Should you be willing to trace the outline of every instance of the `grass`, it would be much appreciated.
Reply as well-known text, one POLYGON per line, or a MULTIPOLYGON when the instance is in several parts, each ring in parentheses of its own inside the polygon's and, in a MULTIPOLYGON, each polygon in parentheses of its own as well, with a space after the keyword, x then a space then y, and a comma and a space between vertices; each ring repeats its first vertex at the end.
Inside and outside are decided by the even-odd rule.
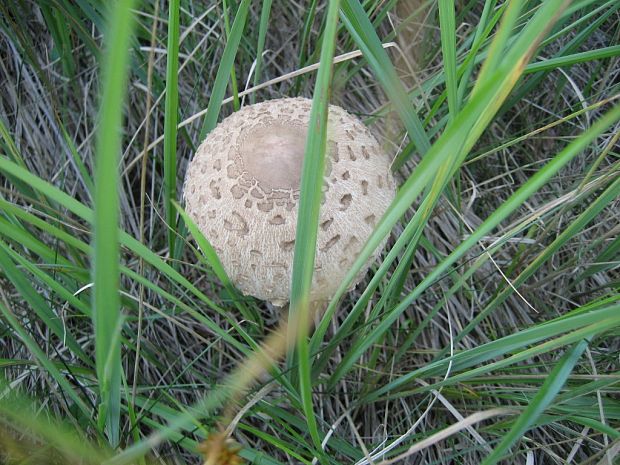
POLYGON ((183 0, 173 2, 27 1, 0 3, 0 379, 0 463, 198 463, 198 443, 225 430, 241 445, 240 456, 255 464, 520 463, 612 464, 620 453, 619 278, 620 113, 618 77, 620 6, 612 0, 483 1, 309 1, 305 8, 282 0, 206 2, 183 0), (313 98, 313 133, 306 143, 289 320, 276 308, 237 292, 212 247, 183 210, 182 184, 187 163, 206 134, 240 105, 297 94, 313 98), (330 101, 362 117, 393 158, 399 191, 327 308, 319 312, 309 304, 330 101), (355 291, 346 290, 365 262, 384 243, 382 256, 355 291), (334 61, 334 56, 358 50, 363 56, 334 61))
POLYGON ((170 226, 168 244, 170 255, 174 257, 175 238, 173 232, 176 227, 176 220, 175 213, 172 203, 176 198, 177 158, 176 160, 177 142, 178 102, 178 69, 179 37, 180 33, 179 16, 180 2, 176 0, 169 5, 168 29, 166 83, 164 133, 164 175, 166 222, 170 226))

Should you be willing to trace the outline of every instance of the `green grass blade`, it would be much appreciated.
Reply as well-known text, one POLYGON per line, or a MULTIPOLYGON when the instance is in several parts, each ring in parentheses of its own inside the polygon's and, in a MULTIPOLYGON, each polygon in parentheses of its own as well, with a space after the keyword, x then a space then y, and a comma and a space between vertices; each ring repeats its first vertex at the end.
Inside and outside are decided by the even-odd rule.
MULTIPOLYGON (((119 447, 111 448, 106 424, 97 424, 102 382, 118 367, 112 350, 97 365, 93 307, 94 205, 101 88, 107 76, 98 61, 108 56, 89 47, 108 46, 106 22, 119 3, 93 0, 45 0, 28 18, 0 2, 0 69, 7 86, 0 99, 0 227, 0 298, 13 320, 0 311, 0 377, 0 448, 14 445, 18 461, 106 462, 146 464, 161 451, 172 462, 198 454, 200 443, 221 425, 244 442, 239 455, 250 463, 295 463, 330 465, 390 460, 417 445, 427 445, 427 461, 482 462, 515 426, 563 355, 586 337, 592 341, 557 394, 531 418, 523 437, 497 456, 522 459, 541 444, 557 458, 572 450, 599 460, 618 437, 620 374, 608 362, 620 329, 619 226, 614 210, 620 193, 620 165, 616 148, 620 116, 606 129, 596 125, 620 100, 615 82, 619 2, 611 0, 464 1, 341 0, 335 44, 344 54, 332 70, 332 96, 377 127, 402 181, 396 197, 357 259, 323 316, 320 307, 308 310, 319 324, 309 340, 285 339, 287 312, 236 292, 212 248, 179 206, 181 158, 166 146, 166 75, 170 2, 135 5, 133 34, 121 140, 127 140, 116 185, 121 221, 117 226, 119 311, 109 346, 121 346, 119 447), (410 430, 409 401, 430 402, 440 389, 444 408, 464 412, 511 405, 515 414, 480 426, 480 437, 445 429, 452 417, 433 415, 432 427, 410 430), (286 364, 271 364, 258 354, 267 338, 275 340, 273 355, 291 351, 286 364), (413 112, 431 145, 423 157, 410 130, 415 122, 402 111, 413 112), (387 248, 354 291, 347 285, 384 243, 387 248), (66 419, 70 435, 56 434, 54 417, 66 419), (398 110, 388 83, 404 86, 398 110), (9 404, 26 388, 37 400, 9 404), (167 189, 166 176, 176 170, 176 189, 167 189), (162 132, 150 145, 149 126, 162 132), (78 406, 67 385, 88 409, 78 406), (406 67, 413 58, 420 73, 406 67)), ((240 105, 234 76, 266 83, 248 92, 251 101, 312 92, 326 40, 328 1, 281 2, 250 0, 243 22, 245 0, 223 0, 202 5, 174 0, 179 16, 177 124, 177 149, 195 146, 208 109, 214 125, 240 105), (316 64, 298 71, 298 61, 316 64)))
POLYGON ((607 245, 604 246, 602 251, 593 259, 592 264, 585 269, 582 273, 575 278, 574 283, 577 284, 597 273, 615 266, 614 260, 617 260, 617 257, 620 257, 620 235, 619 235, 607 245))
MULTIPOLYGON (((374 314, 390 303, 398 302, 405 278, 408 272, 424 228, 433 210, 433 207, 439 199, 444 186, 452 175, 450 171, 442 170, 435 179, 426 197, 393 246, 359 299, 340 326, 338 334, 334 335, 330 343, 331 347, 348 335, 353 333, 354 326, 367 307, 370 298, 387 272, 391 265, 401 253, 400 261, 389 282, 380 297, 369 318, 372 319, 374 314)), ((329 358, 322 355, 317 368, 324 369, 329 358)), ((356 339, 363 339, 366 331, 355 331, 356 339)), ((317 346, 312 345, 313 352, 317 351, 317 346)))
MULTIPOLYGON (((264 49, 269 22, 270 12, 271 12, 272 0, 263 0, 261 11, 259 30, 257 47, 256 58, 256 62, 254 74, 253 84, 255 88, 259 84, 261 77, 263 58, 262 56, 264 49)), ((250 95, 250 101, 253 105, 256 101, 256 94, 255 92, 250 95)))
POLYGON ((533 73, 543 71, 547 71, 563 67, 567 67, 575 64, 594 60, 598 60, 620 56, 620 45, 601 48, 553 58, 528 65, 526 69, 526 73, 533 73))
POLYGON ((102 65, 103 79, 99 129, 97 134, 94 209, 94 244, 93 277, 94 285, 93 304, 97 374, 100 385, 99 424, 101 430, 105 426, 108 439, 114 448, 120 442, 121 365, 120 345, 117 334, 120 317, 119 281, 120 277, 119 264, 120 257, 118 235, 119 213, 119 192, 118 157, 121 150, 121 131, 124 97, 127 87, 129 56, 129 46, 131 38, 133 0, 116 2, 109 18, 109 29, 106 36, 107 48, 102 65), (110 370, 105 370, 109 360, 110 370))
MULTIPOLYGON (((444 301, 450 300, 454 294, 459 290, 464 288, 466 284, 482 266, 490 260, 492 256, 504 246, 509 239, 513 238, 523 231, 530 223, 529 219, 514 227, 504 233, 501 240, 495 242, 491 247, 487 248, 485 253, 481 255, 469 266, 467 270, 448 291, 444 292, 443 297, 444 301)), ((406 341, 401 344, 395 357, 396 361, 400 359, 409 349, 414 343, 417 338, 431 322, 438 313, 440 309, 444 307, 444 302, 438 302, 413 332, 408 335, 406 341)), ((464 329, 458 332, 454 337, 455 344, 476 325, 467 324, 464 329)), ((435 356, 436 360, 442 357, 450 350, 446 347, 435 356)), ((549 211, 549 215, 562 207, 560 204, 554 209, 549 211)), ((477 315, 471 322, 475 320, 479 323, 477 315)), ((599 190, 593 187, 592 190, 599 190)))
MULTIPOLYGON (((233 107, 234 111, 238 111, 240 108, 240 102, 238 92, 238 88, 235 68, 234 63, 230 70, 230 79, 231 89, 233 101, 233 107)), ((223 12, 224 24, 226 36, 226 41, 230 40, 229 39, 230 33, 230 24, 228 10, 227 0, 223 0, 223 12)))
POLYGON ((587 417, 574 415, 566 418, 577 423, 584 426, 587 426, 599 432, 607 435, 613 440, 620 440, 620 432, 612 427, 608 425, 594 419, 587 417))
POLYGON ((454 0, 439 0, 439 14, 444 72, 446 76, 446 88, 447 92, 450 121, 453 120, 458 111, 457 92, 458 94, 456 68, 456 40, 455 9, 454 0))
POLYGON ((290 306, 290 325, 296 335, 299 367, 300 387, 303 409, 311 436, 316 448, 321 451, 321 441, 312 404, 312 390, 311 371, 307 337, 309 330, 311 314, 310 294, 314 265, 320 207, 325 166, 325 157, 327 142, 327 129, 332 71, 332 64, 335 48, 338 19, 339 0, 330 0, 328 9, 320 62, 314 94, 306 143, 302 172, 292 275, 292 282, 290 306))
MULTIPOLYGON (((138 274, 125 267, 121 267, 121 272, 129 278, 141 284, 155 292, 168 302, 186 312, 238 350, 245 352, 246 348, 206 315, 167 292, 155 284, 143 278, 138 274)), ((86 254, 92 254, 92 248, 87 244, 16 206, 0 199, 0 207, 4 210, 11 213, 35 226, 44 232, 86 254)), ((17 253, 7 250, 11 256, 44 282, 53 281, 49 285, 51 289, 55 290, 59 296, 79 309, 86 315, 90 315, 90 308, 83 304, 59 283, 55 281, 22 258, 17 253)), ((159 261, 158 257, 147 249, 141 250, 137 248, 136 252, 163 275, 170 273, 173 282, 185 287, 199 298, 201 294, 164 262, 159 261)), ((10 236, 16 240, 21 239, 22 243, 27 242, 31 248, 34 239, 18 230, 16 237, 10 236)), ((79 278, 79 288, 87 283, 87 278, 79 278)), ((74 278, 77 272, 70 269, 70 278, 74 278)), ((252 339, 245 337, 250 344, 252 339)), ((222 309, 221 314, 227 316, 222 309)), ((136 242, 129 242, 130 246, 136 242)), ((0 231, 2 224, 0 220, 0 231)))
POLYGON ((222 56, 220 60, 216 77, 211 94, 204 122, 201 130, 199 138, 201 142, 211 130, 216 126, 221 106, 223 101, 230 75, 245 26, 250 4, 250 0, 242 0, 239 6, 222 56))
MULTIPOLYGON (((4 141, 5 145, 5 154, 14 162, 22 168, 26 169, 26 165, 20 152, 12 138, 3 118, 0 118, 0 140, 4 141)), ((37 198, 37 193, 30 188, 32 187, 27 184, 17 181, 17 187, 25 195, 32 198, 37 198)), ((14 181, 16 180, 10 179, 14 181)))
MULTIPOLYGON (((310 4, 306 9, 304 23, 301 36, 299 43, 299 57, 298 59, 299 67, 305 66, 308 60, 308 55, 307 51, 308 45, 308 38, 315 20, 316 14, 317 0, 311 0, 310 4)), ((293 95, 297 95, 300 89, 303 76, 298 76, 295 80, 293 87, 293 95)), ((317 42, 317 49, 319 45, 317 42)))
POLYGON ((615 0, 609 0, 601 4, 595 8, 588 8, 602 2, 594 0, 589 2, 581 2, 581 7, 575 2, 566 10, 564 14, 569 16, 581 8, 579 14, 566 26, 550 35, 541 45, 545 46, 555 41, 562 36, 567 36, 571 38, 568 44, 574 44, 582 40, 578 36, 589 35, 591 26, 596 25, 601 18, 606 19, 614 12, 620 8, 615 0), (585 26, 580 32, 579 30, 582 24, 585 26), (607 9, 602 15, 600 13, 607 9))
POLYGON ((71 159, 77 168, 78 172, 79 172, 81 181, 86 189, 91 198, 94 192, 94 186, 92 178, 85 165, 81 155, 78 152, 77 148, 68 133, 64 125, 59 121, 60 130, 62 131, 62 135, 64 140, 67 145, 71 155, 71 159))
POLYGON ((479 20, 479 24, 476 30, 473 40, 473 44, 466 60, 463 64, 462 73, 458 87, 457 104, 459 108, 462 103, 466 89, 468 88, 470 78, 474 68, 476 55, 481 45, 483 38, 485 38, 490 31, 487 26, 489 22, 489 16, 496 3, 496 0, 486 0, 485 4, 479 20))
MULTIPOLYGON (((179 49, 180 19, 179 21, 180 0, 170 0, 169 5, 167 57, 165 103, 164 130, 164 200, 167 224, 173 229, 176 224, 175 209, 172 204, 176 197, 176 184, 177 172, 176 163, 178 108, 178 83, 179 49)), ((168 244, 170 257, 174 257, 175 236, 172 229, 168 229, 168 244)))
POLYGON ((555 398, 565 383, 583 353, 589 344, 589 339, 579 342, 563 356, 551 372, 526 409, 518 418, 508 433, 504 435, 499 445, 497 445, 491 454, 485 458, 481 465, 493 465, 497 463, 514 443, 521 439, 526 432, 536 421, 555 398))
POLYGON ((56 51, 62 64, 64 74, 68 77, 73 77, 75 69, 75 63, 71 51, 70 38, 69 36, 71 29, 66 27, 65 19, 61 17, 59 9, 51 9, 48 5, 41 5, 40 9, 49 30, 52 36, 56 51))
MULTIPOLYGON (((56 294, 61 299, 78 310, 87 317, 92 318, 92 313, 90 307, 84 302, 74 295, 77 289, 69 289, 62 284, 57 274, 53 276, 47 273, 37 266, 30 262, 19 254, 7 249, 14 261, 20 264, 23 268, 29 272, 56 294)), ((89 359, 88 364, 94 366, 94 363, 89 359)))
POLYGON ((48 246, 32 235, 28 231, 16 224, 0 218, 0 234, 9 239, 15 242, 22 251, 24 249, 39 256, 48 263, 54 265, 72 268, 73 264, 62 255, 48 246))
POLYGON ((503 17, 499 28, 491 45, 485 61, 481 69, 475 86, 472 95, 476 93, 480 84, 485 82, 489 77, 497 68, 504 57, 505 48, 517 20, 523 4, 518 0, 511 0, 508 4, 503 17))

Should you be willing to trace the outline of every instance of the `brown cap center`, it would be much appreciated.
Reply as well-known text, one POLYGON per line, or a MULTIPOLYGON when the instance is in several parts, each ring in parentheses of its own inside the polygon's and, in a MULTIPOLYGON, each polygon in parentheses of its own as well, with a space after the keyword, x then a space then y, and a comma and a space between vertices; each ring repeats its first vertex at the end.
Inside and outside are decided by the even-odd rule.
POLYGON ((266 126, 253 127, 246 135, 240 149, 240 154, 245 170, 251 176, 257 180, 261 188, 267 191, 278 189, 286 189, 299 190, 305 146, 306 132, 304 128, 279 123, 266 126))

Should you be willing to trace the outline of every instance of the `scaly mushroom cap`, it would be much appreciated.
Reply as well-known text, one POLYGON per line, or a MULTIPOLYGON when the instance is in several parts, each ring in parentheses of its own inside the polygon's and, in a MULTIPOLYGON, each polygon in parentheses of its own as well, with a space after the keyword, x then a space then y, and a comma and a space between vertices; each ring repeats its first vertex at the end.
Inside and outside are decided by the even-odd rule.
MULTIPOLYGON (((286 98, 247 106, 223 120, 204 140, 189 166, 185 186, 185 194, 187 212, 213 246, 232 281, 242 292, 282 306, 289 300, 302 164, 312 101, 302 98, 286 98)), ((390 171, 390 160, 361 121, 338 106, 330 105, 324 194, 320 214, 314 278, 311 297, 315 301, 327 300, 333 296, 341 281, 395 195, 395 184, 390 171)), ((370 260, 358 276, 354 285, 362 278, 370 265, 370 260)))

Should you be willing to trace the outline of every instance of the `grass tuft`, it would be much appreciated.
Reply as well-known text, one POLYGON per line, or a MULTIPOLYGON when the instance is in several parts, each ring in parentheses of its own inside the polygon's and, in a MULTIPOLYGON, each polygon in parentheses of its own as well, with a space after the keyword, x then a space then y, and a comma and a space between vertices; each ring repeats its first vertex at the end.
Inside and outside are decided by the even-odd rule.
POLYGON ((441 0, 306 2, 231 0, 220 2, 34 1, 0 2, 0 454, 0 463, 184 464, 213 459, 219 445, 253 464, 501 463, 612 463, 617 460, 620 423, 619 307, 620 89, 617 0, 454 1, 441 0), (290 313, 237 292, 208 240, 185 213, 178 190, 195 149, 220 120, 246 103, 295 96, 315 97, 304 165, 290 313), (361 117, 390 156, 399 192, 326 309, 311 309, 309 299, 325 151, 325 123, 330 102, 361 117), (348 292, 348 284, 382 243, 386 248, 356 289, 348 292), (242 449, 224 441, 229 435, 242 449))

